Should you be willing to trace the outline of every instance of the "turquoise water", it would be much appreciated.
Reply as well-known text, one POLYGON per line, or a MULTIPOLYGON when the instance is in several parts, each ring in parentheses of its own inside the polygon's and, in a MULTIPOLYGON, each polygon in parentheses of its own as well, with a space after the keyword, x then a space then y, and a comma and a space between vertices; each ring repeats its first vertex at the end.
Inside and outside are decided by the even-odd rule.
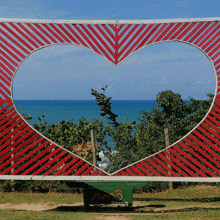
MULTIPOLYGON (((80 118, 84 117, 87 121, 92 122, 92 116, 101 120, 106 124, 109 120, 100 115, 101 111, 95 100, 15 100, 15 104, 17 109, 20 113, 25 113, 32 116, 32 120, 30 122, 32 125, 39 122, 38 117, 42 117, 42 115, 45 115, 45 120, 50 124, 54 123, 57 124, 63 120, 67 121, 68 120, 73 119, 73 123, 78 123, 80 118)), ((150 112, 155 106, 156 100, 112 100, 112 112, 118 115, 117 120, 119 122, 124 121, 126 116, 131 121, 138 121, 137 118, 141 116, 141 111, 145 111, 150 112)), ((106 140, 111 148, 114 148, 114 143, 109 136, 106 140)))

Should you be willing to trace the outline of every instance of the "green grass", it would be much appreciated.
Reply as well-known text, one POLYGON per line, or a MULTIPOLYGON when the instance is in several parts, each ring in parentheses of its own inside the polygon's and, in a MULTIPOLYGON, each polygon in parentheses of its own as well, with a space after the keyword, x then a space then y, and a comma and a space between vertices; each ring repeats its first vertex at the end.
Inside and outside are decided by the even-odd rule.
POLYGON ((82 206, 71 206, 73 203, 83 202, 83 194, 52 193, 45 194, 37 193, 6 193, 0 192, 0 204, 10 203, 13 204, 39 204, 56 205, 58 207, 50 211, 31 211, 19 210, 19 211, 8 209, 0 210, 0 219, 5 219, 9 220, 14 219, 67 219, 99 219, 104 218, 107 216, 118 215, 116 216, 134 220, 151 219, 182 219, 190 220, 209 219, 220 219, 220 189, 216 186, 212 186, 200 185, 202 186, 190 187, 187 189, 179 189, 170 191, 166 191, 158 193, 152 193, 134 194, 134 207, 130 210, 126 207, 115 208, 103 206, 92 206, 86 209, 82 206), (63 204, 71 204, 69 206, 61 205, 63 204))

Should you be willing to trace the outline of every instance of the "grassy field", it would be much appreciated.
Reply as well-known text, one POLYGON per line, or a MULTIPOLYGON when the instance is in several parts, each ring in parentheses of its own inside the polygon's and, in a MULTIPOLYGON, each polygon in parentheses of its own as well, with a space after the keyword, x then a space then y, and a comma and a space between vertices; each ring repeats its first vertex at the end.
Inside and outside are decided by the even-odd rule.
POLYGON ((0 192, 0 219, 68 219, 76 219, 74 220, 83 219, 105 219, 109 220, 116 219, 120 219, 124 220, 129 219, 182 219, 220 219, 220 188, 216 186, 199 185, 201 186, 191 187, 185 189, 181 189, 149 194, 144 193, 142 194, 134 194, 134 198, 133 207, 130 209, 122 204, 120 207, 100 206, 91 206, 88 208, 83 207, 83 194, 50 193, 46 194, 30 193, 6 193, 0 192), (42 208, 37 211, 30 211, 38 207, 42 208))

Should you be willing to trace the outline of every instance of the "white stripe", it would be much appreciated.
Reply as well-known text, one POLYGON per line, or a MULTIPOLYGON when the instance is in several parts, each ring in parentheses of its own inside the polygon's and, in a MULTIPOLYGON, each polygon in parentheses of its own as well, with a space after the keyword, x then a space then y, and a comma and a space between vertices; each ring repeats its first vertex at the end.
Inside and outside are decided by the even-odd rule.
POLYGON ((38 175, 34 176, 30 175, 0 175, 0 180, 46 180, 44 181, 54 180, 59 181, 57 180, 68 181, 135 181, 139 182, 140 181, 144 182, 153 181, 163 181, 167 182, 171 181, 180 182, 220 182, 220 178, 218 177, 153 177, 145 176, 147 177, 139 176, 89 176, 46 176, 38 175))
POLYGON ((57 20, 37 19, 25 19, 5 18, 0 18, 0 22, 10 22, 29 23, 53 23, 80 24, 145 24, 164 23, 170 23, 189 22, 201 22, 216 21, 220 21, 220 17, 214 17, 212 18, 195 18, 175 19, 169 19, 149 20, 57 20))

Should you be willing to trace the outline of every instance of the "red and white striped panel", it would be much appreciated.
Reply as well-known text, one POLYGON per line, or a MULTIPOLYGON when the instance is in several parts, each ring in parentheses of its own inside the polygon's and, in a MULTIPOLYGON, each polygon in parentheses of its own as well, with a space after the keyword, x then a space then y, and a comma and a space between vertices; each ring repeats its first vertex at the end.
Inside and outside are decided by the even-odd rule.
POLYGON ((1 43, 0 102, 0 141, 0 178, 5 179, 9 178, 14 179, 25 179, 24 176, 45 176, 48 180, 57 177, 73 180, 94 180, 116 178, 128 179, 133 176, 144 177, 140 180, 146 177, 173 177, 178 178, 182 177, 205 178, 211 177, 218 181, 220 176, 220 107, 220 88, 218 76, 220 75, 220 18, 215 19, 196 19, 160 21, 105 21, 64 21, 11 20, 9 21, 0 19, 1 43), (141 48, 156 43, 166 41, 178 41, 188 43, 198 48, 208 56, 214 67, 218 84, 212 108, 201 123, 192 131, 177 143, 158 153, 126 167, 110 175, 74 154, 64 149, 41 135, 25 122, 15 108, 11 91, 12 80, 17 69, 24 59, 33 52, 43 47, 59 44, 74 44, 91 50, 95 52, 116 65, 141 48))

